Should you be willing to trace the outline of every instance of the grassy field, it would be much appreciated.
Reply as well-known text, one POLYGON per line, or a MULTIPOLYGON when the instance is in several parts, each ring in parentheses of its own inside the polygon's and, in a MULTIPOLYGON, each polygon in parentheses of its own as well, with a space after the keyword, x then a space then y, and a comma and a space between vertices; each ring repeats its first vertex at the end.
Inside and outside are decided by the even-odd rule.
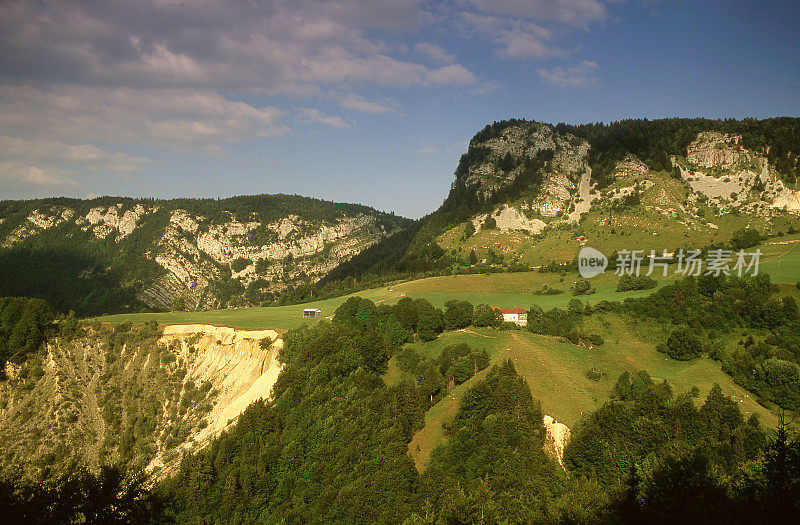
MULTIPOLYGON (((119 323, 129 321, 136 322, 155 320, 161 324, 207 324, 252 330, 261 329, 287 330, 315 321, 302 318, 302 309, 307 308, 321 308, 324 317, 332 316, 336 308, 351 296, 345 296, 336 298, 290 306, 241 308, 191 312, 142 313, 109 315, 93 319, 103 322, 119 323)), ((355 294, 369 299, 377 303, 387 302, 394 303, 402 295, 385 287, 365 291, 355 294)))
MULTIPOLYGON (((395 285, 393 288, 413 298, 424 298, 430 301, 434 306, 441 307, 449 300, 454 299, 466 300, 476 305, 484 303, 504 307, 513 307, 528 308, 534 304, 546 309, 557 307, 565 307, 574 296, 570 292, 570 286, 581 277, 577 274, 571 273, 562 278, 558 273, 518 272, 516 273, 455 275, 429 278, 412 281, 395 285), (534 293, 545 285, 565 292, 557 295, 538 295, 534 293)), ((601 300, 621 300, 627 297, 634 297, 650 294, 652 290, 615 293, 618 278, 612 272, 593 278, 590 283, 597 289, 596 293, 579 298, 593 304, 601 300)))
MULTIPOLYGON (((699 402, 703 401, 714 383, 719 383, 725 393, 737 401, 744 415, 756 413, 765 425, 776 426, 777 416, 757 403, 748 392, 734 383, 715 361, 701 358, 686 362, 672 360, 654 350, 655 343, 666 336, 658 326, 645 323, 634 323, 614 315, 587 317, 586 329, 601 333, 606 340, 605 345, 592 349, 579 347, 555 338, 521 331, 500 331, 481 329, 448 333, 433 342, 413 345, 420 354, 431 357, 438 355, 444 345, 465 341, 475 348, 486 348, 494 365, 507 358, 512 360, 517 370, 528 382, 534 398, 541 401, 543 412, 572 427, 579 421, 582 415, 595 409, 607 400, 612 386, 622 372, 646 370, 657 380, 668 380, 676 393, 684 392, 696 385, 700 390, 699 402), (593 367, 605 375, 598 381, 589 379, 585 373, 593 367)), ((486 375, 485 370, 449 393, 446 398, 426 412, 425 427, 416 434, 408 447, 418 469, 423 468, 436 444, 445 438, 442 424, 454 418, 461 398, 468 388, 486 375)), ((391 384, 405 377, 393 359, 385 379, 391 384)))
MULTIPOLYGON (((520 272, 511 273, 456 275, 426 278, 394 285, 394 289, 416 298, 424 298, 440 308, 447 300, 456 299, 468 300, 475 305, 483 303, 500 306, 528 308, 535 304, 547 309, 554 307, 565 307, 572 298, 569 287, 581 277, 575 273, 569 273, 564 277, 557 273, 520 272), (565 293, 557 295, 537 295, 533 293, 546 285, 551 288, 562 289, 565 293)), ((760 272, 770 274, 774 282, 794 284, 800 279, 800 234, 771 239, 759 247, 762 253, 760 272)), ((597 293, 580 298, 592 304, 602 300, 618 300, 650 294, 652 290, 626 292, 615 292, 618 278, 610 268, 606 273, 591 279, 591 284, 596 288, 597 293)), ((669 268, 667 277, 662 277, 658 270, 652 276, 662 284, 680 277, 674 265, 669 268)), ((751 248, 748 253, 757 248, 751 248)))
POLYGON ((760 271, 770 274, 773 282, 794 284, 800 281, 800 236, 795 235, 773 240, 760 248, 764 251, 763 260, 760 271))

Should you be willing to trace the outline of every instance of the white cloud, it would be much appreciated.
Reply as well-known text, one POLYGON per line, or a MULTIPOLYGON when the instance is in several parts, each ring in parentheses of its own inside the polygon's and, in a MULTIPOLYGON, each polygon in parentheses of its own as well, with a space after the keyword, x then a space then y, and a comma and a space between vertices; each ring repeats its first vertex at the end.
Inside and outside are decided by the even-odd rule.
POLYGON ((513 16, 518 18, 542 20, 552 20, 575 26, 584 26, 590 23, 604 20, 608 15, 605 7, 599 0, 469 0, 469 2, 482 12, 503 15, 513 16))
POLYGON ((338 116, 328 116, 316 109, 310 108, 302 108, 300 111, 301 117, 301 121, 308 123, 314 123, 323 124, 335 128, 343 129, 352 127, 351 123, 338 116))
POLYGON ((19 162, 0 160, 0 179, 5 187, 13 187, 16 189, 28 189, 32 188, 41 189, 54 189, 78 186, 75 181, 67 171, 57 168, 42 168, 19 162))
POLYGON ((154 89, 67 87, 49 90, 27 86, 20 87, 0 86, 0 133, 30 139, 54 140, 66 143, 97 144, 137 144, 162 149, 182 150, 201 149, 219 151, 222 144, 242 141, 254 136, 272 136, 282 134, 288 130, 280 121, 283 112, 272 107, 258 108, 243 102, 231 101, 212 91, 191 89, 154 89))
POLYGON ((512 59, 540 59, 553 56, 563 56, 565 52, 550 43, 554 36, 553 31, 536 23, 522 20, 513 17, 472 13, 461 14, 461 23, 467 33, 474 33, 492 40, 498 47, 496 52, 501 58, 512 59))
POLYGON ((431 83, 441 85, 469 85, 476 82, 476 77, 464 67, 458 64, 452 64, 430 72, 429 79, 431 83))
POLYGON ((441 46, 428 42, 417 42, 414 46, 414 50, 425 55, 429 58, 436 62, 444 64, 451 64, 457 60, 455 56, 447 52, 441 46))
MULTIPOLYGON (((390 0, 363 2, 352 0, 329 1, 253 2, 246 0, 210 0, 171 7, 166 1, 140 0, 117 3, 95 2, 27 2, 13 1, 0 3, 0 51, 0 79, 13 83, 66 82, 111 86, 248 90, 267 93, 309 94, 327 85, 364 83, 388 86, 430 85, 443 75, 436 70, 415 62, 391 57, 387 45, 368 29, 390 32, 415 30, 428 16, 416 1, 390 0)), ((460 76, 454 80, 458 84, 464 81, 460 76)))
POLYGON ((469 93, 473 95, 483 95, 487 94, 492 93, 496 91, 502 87, 501 83, 495 80, 490 80, 488 81, 482 82, 478 85, 470 89, 469 93))
POLYGON ((596 63, 588 60, 584 60, 577 65, 566 69, 560 67, 549 69, 540 68, 536 70, 540 77, 546 81, 557 86, 564 87, 584 87, 596 84, 597 80, 594 74, 598 67, 596 63))
POLYGON ((139 171, 152 161, 146 158, 133 156, 119 152, 108 152, 96 146, 87 144, 73 145, 60 142, 35 139, 28 140, 7 136, 0 136, 0 149, 3 153, 3 158, 0 162, 0 180, 6 185, 12 185, 17 188, 40 188, 60 189, 78 186, 77 179, 88 171, 127 177, 139 171))
POLYGON ((3 151, 3 157, 6 161, 44 166, 50 166, 69 165, 97 170, 107 171, 115 174, 124 175, 138 171, 145 165, 150 163, 149 159, 141 157, 135 157, 119 152, 111 153, 93 145, 72 145, 54 141, 34 140, 28 140, 7 136, 0 136, 0 151, 3 151))
POLYGON ((417 153, 422 154, 433 154, 438 153, 438 151, 436 147, 430 144, 427 143, 423 143, 419 145, 417 149, 417 153))
POLYGON ((375 114, 388 113, 396 113, 396 109, 387 104, 369 100, 357 94, 349 94, 339 98, 340 105, 346 109, 362 112, 375 114))

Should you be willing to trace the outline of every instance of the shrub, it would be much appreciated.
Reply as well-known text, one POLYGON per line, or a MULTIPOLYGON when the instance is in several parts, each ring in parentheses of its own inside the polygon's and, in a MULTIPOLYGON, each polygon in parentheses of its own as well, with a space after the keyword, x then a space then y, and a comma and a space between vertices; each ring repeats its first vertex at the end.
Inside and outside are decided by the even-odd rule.
POLYGON ((184 297, 177 297, 172 300, 171 307, 172 305, 172 310, 178 311, 182 311, 186 310, 186 301, 184 297))
POLYGON ((252 263, 252 260, 242 257, 238 257, 231 262, 231 269, 236 272, 239 272, 243 270, 252 263))
POLYGON ((595 290, 588 281, 584 280, 578 280, 575 284, 573 290, 573 295, 587 295, 594 294, 595 290))
POLYGON ((593 366, 592 368, 585 371, 584 373, 587 378, 593 381, 600 381, 606 377, 607 377, 607 374, 593 366))
POLYGON ((618 292, 622 292, 634 290, 642 290, 655 288, 657 285, 657 281, 647 276, 633 276, 625 274, 619 280, 616 290, 618 292))
POLYGON ((734 232, 734 233, 731 239, 731 245, 735 250, 746 249, 757 245, 762 241, 762 236, 757 229, 749 228, 743 228, 734 232))
POLYGON ((701 343, 694 330, 686 326, 681 326, 674 328, 667 340, 665 348, 667 355, 674 359, 678 360, 687 361, 699 356, 701 352, 701 343))
POLYGON ((599 346, 604 344, 604 340, 601 335, 600 335, 596 333, 590 333, 587 337, 590 342, 595 346, 599 346))
POLYGON ((574 298, 569 301, 568 306, 568 312, 572 314, 578 315, 582 315, 584 312, 584 306, 581 300, 576 298, 574 298))
POLYGON ((461 238, 462 241, 467 239, 474 235, 475 231, 474 227, 471 221, 467 221, 464 228, 461 238))

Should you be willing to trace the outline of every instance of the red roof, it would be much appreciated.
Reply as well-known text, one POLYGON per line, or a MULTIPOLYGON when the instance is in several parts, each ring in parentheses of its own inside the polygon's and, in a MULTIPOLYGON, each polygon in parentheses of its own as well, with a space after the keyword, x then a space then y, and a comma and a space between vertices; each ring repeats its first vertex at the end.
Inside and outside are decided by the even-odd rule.
POLYGON ((492 307, 492 308, 500 311, 501 313, 506 314, 527 314, 527 310, 520 308, 508 308, 492 307))

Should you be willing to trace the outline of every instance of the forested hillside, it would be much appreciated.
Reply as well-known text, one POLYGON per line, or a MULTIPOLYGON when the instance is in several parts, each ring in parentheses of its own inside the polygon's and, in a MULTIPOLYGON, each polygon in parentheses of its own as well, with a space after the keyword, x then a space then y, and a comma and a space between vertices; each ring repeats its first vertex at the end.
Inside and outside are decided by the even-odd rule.
MULTIPOLYGON (((184 459, 179 473, 160 486, 179 522, 190 522, 202 518, 222 521, 375 522, 408 523, 564 523, 677 522, 746 523, 768 517, 778 523, 800 495, 797 475, 788 473, 800 466, 800 447, 782 426, 778 435, 762 427, 757 417, 744 418, 736 403, 714 386, 705 400, 697 400, 694 390, 676 393, 667 382, 654 381, 646 371, 621 376, 611 391, 611 400, 582 419, 566 452, 566 471, 544 452, 545 436, 540 406, 510 360, 470 384, 451 423, 445 425, 446 440, 436 448, 421 475, 407 453, 413 435, 423 424, 423 415, 438 398, 426 374, 387 387, 381 376, 408 314, 416 308, 419 321, 409 329, 418 331, 429 323, 457 327, 463 305, 451 305, 451 315, 430 313, 422 303, 380 308, 368 301, 354 300, 339 309, 333 322, 289 332, 282 356, 286 366, 275 386, 273 403, 255 403, 242 416, 235 428, 206 450, 184 459)), ((453 389, 461 367, 452 360, 477 363, 470 354, 449 348, 433 366, 451 371, 439 388, 453 389)))
MULTIPOLYGON (((353 296, 339 306, 331 320, 287 332, 275 356, 281 363, 270 397, 257 398, 217 439, 203 438, 203 430, 225 419, 221 404, 230 397, 234 368, 244 366, 256 373, 240 390, 259 383, 271 338, 218 354, 245 335, 200 332, 173 339, 155 325, 104 327, 61 318, 54 329, 42 318, 49 339, 47 351, 31 354, 2 389, 5 458, 0 486, 10 516, 40 509, 32 494, 74 494, 79 481, 87 494, 110 487, 91 512, 143 513, 166 521, 416 523, 561 523, 678 522, 747 523, 767 517, 778 524, 800 499, 800 446, 793 429, 765 427, 757 416, 744 417, 738 403, 714 385, 702 399, 696 387, 681 391, 641 370, 622 373, 597 409, 583 413, 562 458, 554 453, 542 409, 528 381, 547 378, 523 377, 511 359, 494 360, 481 345, 503 331, 518 330, 488 306, 453 300, 440 310, 424 300, 405 297, 392 306, 353 296), (430 424, 428 417, 458 392, 457 408, 425 464, 415 465, 412 448, 418 433, 430 424), (406 343, 433 343, 456 330, 478 344, 440 345, 437 353, 420 354, 406 343), (160 466, 150 474, 171 474, 150 491, 134 473, 149 462, 160 466), (405 375, 392 376, 389 359, 397 360, 405 375), (74 466, 100 469, 100 480, 74 466), (122 465, 121 470, 102 470, 110 461, 122 465), (207 375, 221 365, 226 373, 207 375)), ((529 331, 560 339, 585 353, 607 344, 592 330, 611 325, 616 317, 664 324, 667 338, 655 346, 674 360, 713 358, 727 364, 748 362, 763 383, 742 383, 765 402, 793 408, 796 398, 784 394, 798 391, 797 308, 792 294, 772 285, 766 275, 746 278, 689 278, 664 287, 649 297, 585 305, 576 297, 566 310, 531 308, 529 331), (743 334, 750 334, 754 342, 735 342, 743 334)), ((12 324, 31 316, 41 301, 14 301, 12 324)), ((84 512, 78 499, 47 511, 61 515, 84 512)))
POLYGON ((75 311, 79 316, 128 311, 179 309, 204 309, 214 307, 270 304, 278 294, 301 284, 316 281, 331 268, 408 224, 407 220, 361 206, 286 195, 263 195, 221 199, 184 199, 162 200, 105 197, 89 200, 58 198, 27 201, 0 201, 0 296, 22 296, 43 298, 56 312, 75 311))

